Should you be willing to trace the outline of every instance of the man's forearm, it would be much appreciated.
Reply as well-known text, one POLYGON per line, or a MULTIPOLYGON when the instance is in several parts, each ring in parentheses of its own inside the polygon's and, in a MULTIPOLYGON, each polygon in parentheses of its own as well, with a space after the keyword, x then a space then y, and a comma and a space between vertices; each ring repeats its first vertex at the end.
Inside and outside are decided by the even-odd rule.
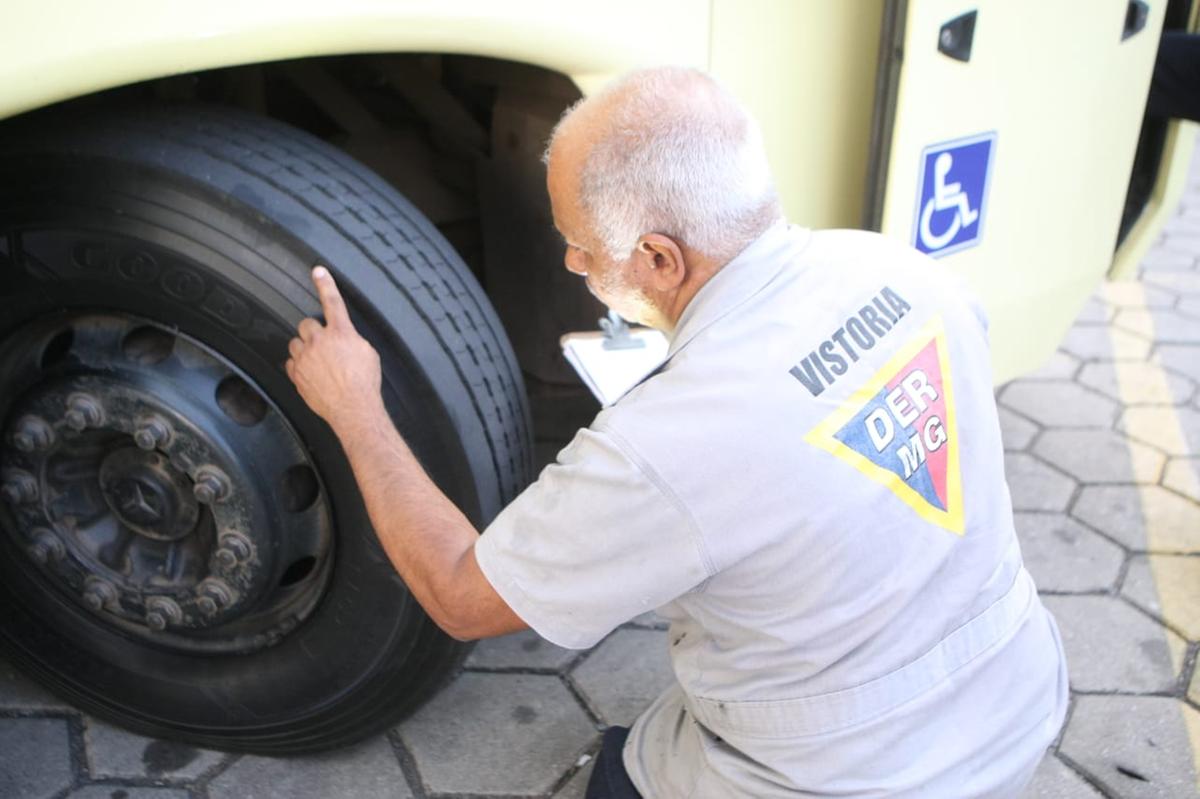
POLYGON ((470 600, 458 590, 464 583, 455 578, 479 535, 474 526, 429 478, 390 420, 381 402, 368 406, 335 429, 350 462, 375 530, 389 558, 415 597, 439 626, 454 636, 463 610, 461 604, 470 600))
POLYGON ((356 331, 336 284, 326 268, 318 265, 311 273, 327 323, 309 317, 298 323, 298 336, 289 342, 285 370, 308 406, 333 428, 347 454, 373 525, 389 558, 417 600, 440 627, 452 636, 465 639, 497 635, 525 628, 525 624, 494 589, 476 561, 474 545, 479 534, 456 506, 432 483, 392 423, 381 400, 382 373, 378 352, 356 331))

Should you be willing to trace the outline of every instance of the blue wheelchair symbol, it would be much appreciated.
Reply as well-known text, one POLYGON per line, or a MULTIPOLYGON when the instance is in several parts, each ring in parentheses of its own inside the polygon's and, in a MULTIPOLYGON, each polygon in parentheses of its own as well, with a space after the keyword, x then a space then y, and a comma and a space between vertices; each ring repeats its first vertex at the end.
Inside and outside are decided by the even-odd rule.
POLYGON ((922 154, 922 167, 912 245, 922 252, 935 256, 942 256, 977 244, 981 239, 989 179, 996 134, 992 132, 927 147, 922 154))

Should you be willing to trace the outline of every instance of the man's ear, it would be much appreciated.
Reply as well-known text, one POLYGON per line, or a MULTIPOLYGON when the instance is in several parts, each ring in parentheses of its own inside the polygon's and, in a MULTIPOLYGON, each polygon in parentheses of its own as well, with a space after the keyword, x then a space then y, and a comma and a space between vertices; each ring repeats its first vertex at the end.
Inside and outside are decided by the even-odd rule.
POLYGON ((642 235, 636 245, 634 255, 645 275, 655 289, 659 291, 669 291, 675 289, 684 282, 687 276, 688 268, 682 249, 673 239, 665 235, 652 233, 642 235))

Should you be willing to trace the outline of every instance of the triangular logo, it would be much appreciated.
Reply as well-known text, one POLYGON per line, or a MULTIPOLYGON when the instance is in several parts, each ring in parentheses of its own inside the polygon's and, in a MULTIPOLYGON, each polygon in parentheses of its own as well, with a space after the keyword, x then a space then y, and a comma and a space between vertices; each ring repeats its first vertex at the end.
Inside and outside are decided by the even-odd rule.
POLYGON ((890 360, 836 410, 807 434, 805 440, 847 462, 876 482, 886 486, 923 518, 961 536, 964 532, 961 477, 953 391, 944 330, 940 317, 934 318, 890 360))

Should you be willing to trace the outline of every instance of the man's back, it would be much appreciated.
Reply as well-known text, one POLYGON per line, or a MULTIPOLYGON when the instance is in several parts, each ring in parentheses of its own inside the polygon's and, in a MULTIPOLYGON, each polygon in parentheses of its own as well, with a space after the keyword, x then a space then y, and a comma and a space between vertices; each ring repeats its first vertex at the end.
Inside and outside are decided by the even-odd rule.
POLYGON ((558 643, 584 647, 629 616, 654 607, 671 620, 672 663, 680 682, 637 720, 624 753, 630 775, 646 797, 901 793, 981 795, 1019 780, 1059 729, 1067 698, 1057 636, 1020 564, 1007 493, 982 320, 923 256, 871 233, 805 231, 778 224, 706 284, 679 321, 666 367, 600 416, 481 539, 480 562, 493 581, 534 597, 545 591, 548 618, 525 603, 523 617, 558 643), (565 525, 543 549, 512 534, 547 517, 565 525), (564 570, 583 583, 556 589, 554 575, 564 570), (565 593, 579 597, 577 612, 569 614, 565 593), (556 547, 574 566, 556 567, 556 547), (522 545, 519 565, 507 554, 522 545))
MULTIPOLYGON (((1016 542, 991 385, 984 323, 931 261, 880 236, 846 231, 812 233, 779 227, 769 232, 707 285, 679 322, 668 367, 593 425, 622 438, 688 509, 712 573, 703 584, 659 611, 671 619, 672 660, 686 697, 682 705, 714 736, 745 751, 777 775, 780 791, 791 785, 825 791, 867 784, 896 743, 882 737, 905 727, 871 720, 918 698, 972 659, 1014 660, 1002 646, 1023 619, 1044 614, 1022 568, 1016 542), (834 762, 814 760, 822 738, 861 725, 868 740, 859 746, 868 762, 854 763, 843 744, 834 762), (994 605, 991 615, 939 648, 947 637, 994 605)), ((918 786, 947 765, 952 753, 908 751, 916 766, 887 769, 891 793, 918 786)), ((1057 690, 1061 655, 1054 643, 1022 666, 1045 688, 1057 690)), ((993 716, 952 732, 960 747, 988 747, 1007 720, 993 716)), ((1053 738, 1065 706, 1040 708, 1045 730, 1024 744, 1038 754, 1053 738)), ((709 748, 704 760, 714 768, 742 769, 740 756, 709 748)), ((633 730, 627 753, 659 747, 646 741, 652 715, 633 730)), ((759 777, 741 787, 757 796, 768 795, 776 777, 759 777)), ((986 694, 1002 687, 979 676, 971 690, 986 694)), ((627 754, 635 782, 661 770, 641 768, 627 754)), ((1042 721, 1015 717, 1012 725, 1042 721)))

